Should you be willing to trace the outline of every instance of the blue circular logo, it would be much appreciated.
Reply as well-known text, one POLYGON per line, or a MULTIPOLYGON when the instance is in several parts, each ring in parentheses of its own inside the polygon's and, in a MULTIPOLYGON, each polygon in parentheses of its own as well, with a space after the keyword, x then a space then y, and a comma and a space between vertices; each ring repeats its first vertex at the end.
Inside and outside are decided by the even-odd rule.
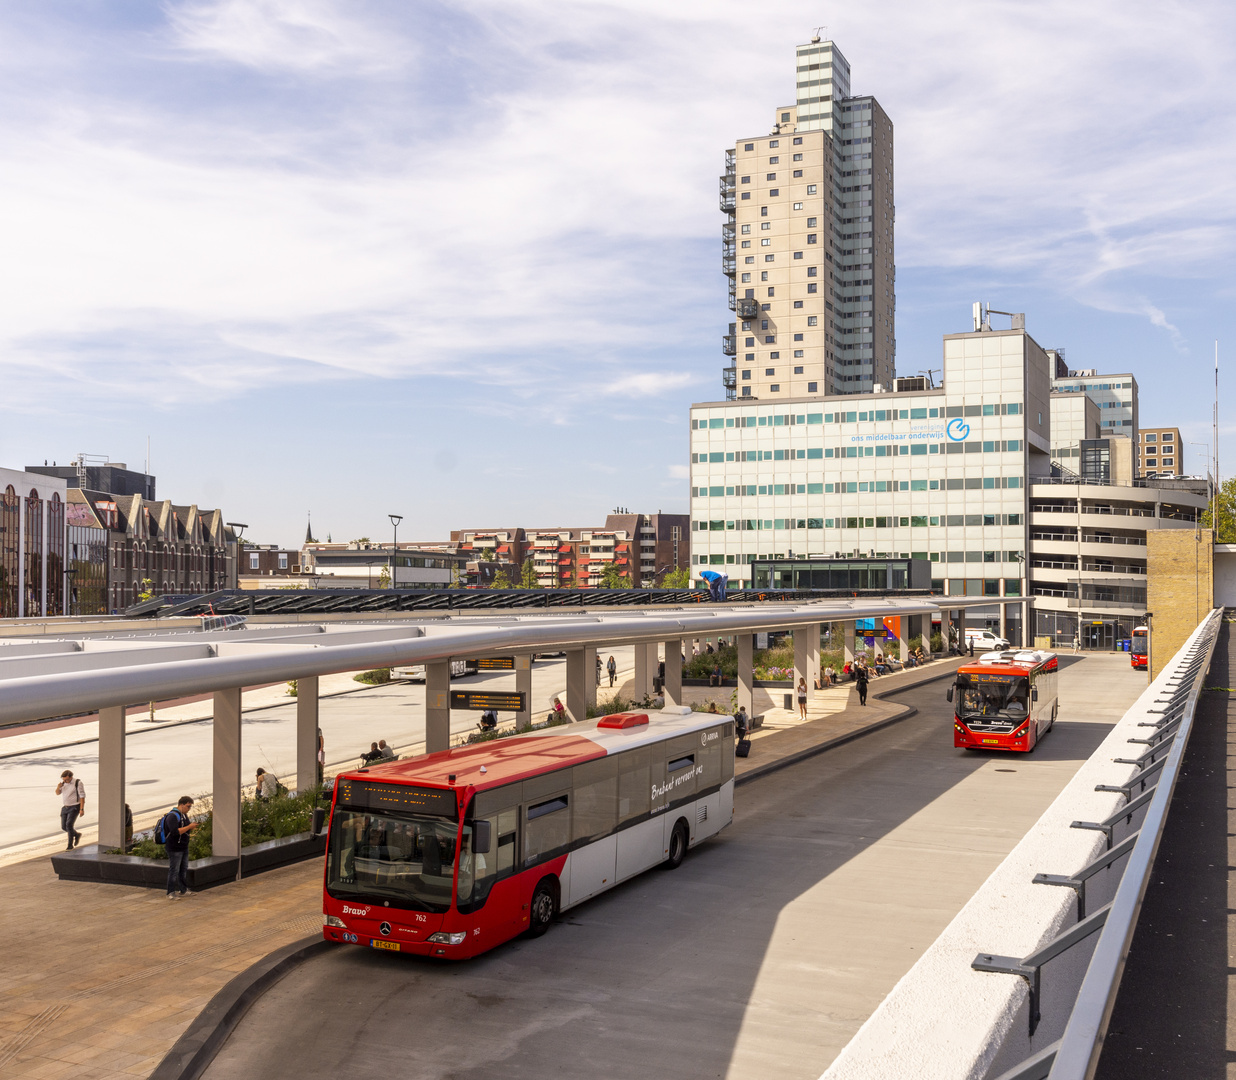
POLYGON ((970 433, 970 426, 958 417, 948 422, 946 430, 948 438, 953 441, 962 441, 966 439, 970 433))

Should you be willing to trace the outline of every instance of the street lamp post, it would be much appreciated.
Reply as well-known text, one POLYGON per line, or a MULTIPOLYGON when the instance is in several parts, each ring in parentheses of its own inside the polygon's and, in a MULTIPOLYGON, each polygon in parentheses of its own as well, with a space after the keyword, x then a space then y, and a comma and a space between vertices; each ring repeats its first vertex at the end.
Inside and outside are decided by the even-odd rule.
MULTIPOLYGON (((226 522, 227 526, 235 531, 236 541, 236 567, 237 587, 239 584, 238 577, 239 579, 240 562, 243 552, 242 537, 243 531, 249 527, 246 523, 230 522, 226 522)), ((208 591, 213 591, 216 586, 213 581, 208 584, 208 591)), ((223 584, 225 588, 229 585, 225 579, 223 584)))
POLYGON ((397 531, 398 525, 403 519, 402 515, 394 514, 388 515, 393 527, 393 543, 391 561, 391 589, 397 588, 396 569, 397 539, 397 531))

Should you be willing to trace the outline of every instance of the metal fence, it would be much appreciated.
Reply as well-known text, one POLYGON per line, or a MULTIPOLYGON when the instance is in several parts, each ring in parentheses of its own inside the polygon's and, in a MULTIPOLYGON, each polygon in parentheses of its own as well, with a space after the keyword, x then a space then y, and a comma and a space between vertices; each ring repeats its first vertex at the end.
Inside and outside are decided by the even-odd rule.
POLYGON ((1210 665, 1223 613, 1215 609, 1162 673, 1159 693, 1146 713, 1145 736, 1130 738, 1130 756, 1112 759, 1114 764, 1136 766, 1136 772, 1121 783, 1097 785, 1095 790, 1119 792, 1126 804, 1102 822, 1073 821, 1073 828, 1101 831, 1107 840, 1104 854, 1071 876, 1041 873, 1032 880, 1038 884, 1072 889, 1077 895, 1077 923, 1025 958, 980 954, 972 964, 976 970, 1022 977, 1029 986, 1029 1023, 1032 1036, 1041 1018, 1041 977, 1044 966, 1093 935, 1099 935, 1060 1039, 1003 1073, 997 1080, 1080 1080, 1094 1076, 1143 898, 1163 831, 1203 682, 1210 665), (1101 871, 1124 864, 1111 902, 1087 912, 1087 883, 1101 871), (1128 828, 1144 810, 1139 828, 1117 841, 1116 832, 1128 828))

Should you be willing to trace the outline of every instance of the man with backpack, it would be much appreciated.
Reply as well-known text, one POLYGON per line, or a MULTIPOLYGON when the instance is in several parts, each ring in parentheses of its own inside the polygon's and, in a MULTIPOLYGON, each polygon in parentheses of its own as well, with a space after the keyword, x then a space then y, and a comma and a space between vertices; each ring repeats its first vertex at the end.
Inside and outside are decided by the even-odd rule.
POLYGON ((189 821, 188 814, 193 804, 192 798, 185 796, 179 799, 177 806, 161 819, 156 829, 156 842, 163 844, 168 854, 169 862, 167 894, 170 901, 188 894, 187 867, 190 835, 201 823, 189 821))
POLYGON ((66 850, 72 849, 81 838, 81 834, 75 830, 75 822, 79 816, 84 816, 85 804, 85 787, 81 780, 75 779, 71 770, 65 770, 55 790, 55 794, 62 796, 61 829, 68 834, 66 850))

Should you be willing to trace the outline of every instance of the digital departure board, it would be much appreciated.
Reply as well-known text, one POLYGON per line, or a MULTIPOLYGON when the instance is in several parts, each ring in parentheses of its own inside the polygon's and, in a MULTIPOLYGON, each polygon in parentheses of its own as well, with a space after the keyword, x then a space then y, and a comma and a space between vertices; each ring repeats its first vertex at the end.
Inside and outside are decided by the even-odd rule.
POLYGON ((477 658, 474 662, 478 671, 515 671, 514 657, 510 656, 500 657, 487 657, 477 658))
POLYGON ((470 710, 480 710, 493 709, 498 711, 521 712, 525 709, 526 696, 525 692, 484 691, 450 691, 450 705, 451 709, 470 710))
POLYGON ((394 811, 452 818, 457 817, 457 804, 455 795, 452 791, 370 781, 339 779, 337 805, 348 808, 376 811, 394 811))

